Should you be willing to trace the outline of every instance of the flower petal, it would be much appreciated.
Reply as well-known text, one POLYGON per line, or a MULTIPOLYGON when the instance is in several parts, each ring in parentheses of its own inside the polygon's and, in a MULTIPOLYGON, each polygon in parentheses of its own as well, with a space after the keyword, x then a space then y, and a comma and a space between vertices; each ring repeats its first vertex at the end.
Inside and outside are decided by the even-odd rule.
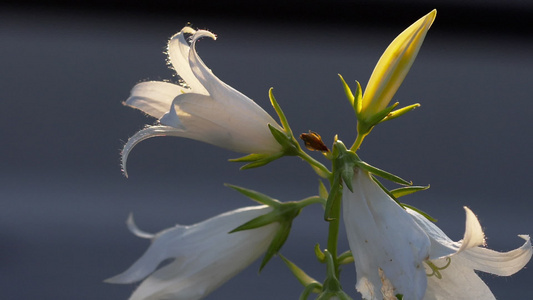
POLYGON ((391 100, 409 71, 418 53, 424 39, 436 16, 436 10, 434 10, 417 21, 397 36, 384 52, 380 58, 372 73, 363 95, 362 111, 370 116, 384 109, 391 100))
POLYGON ((140 110, 149 115, 158 119, 162 117, 165 113, 169 111, 173 100, 178 95, 183 93, 186 88, 171 83, 159 81, 149 81, 147 82, 143 82, 135 85, 131 91, 130 96, 124 103, 124 104, 140 110))
POLYGON ((357 282, 356 287, 365 299, 376 299, 381 298, 381 278, 379 274, 380 267, 393 286, 396 294, 403 294, 405 299, 421 299, 425 293, 427 276, 424 269, 423 262, 429 255, 430 242, 427 236, 408 214, 375 183, 367 172, 357 169, 353 180, 354 194, 345 187, 343 195, 343 214, 350 247, 353 254, 357 272, 357 282))
POLYGON ((176 225, 173 229, 167 230, 168 234, 162 239, 159 233, 157 238, 156 238, 145 253, 129 268, 124 272, 111 278, 104 280, 108 283, 133 283, 143 279, 155 270, 159 265, 162 262, 166 259, 170 258, 170 252, 175 241, 172 238, 172 236, 179 236, 184 234, 187 228, 186 226, 176 225))
POLYGON ((258 105, 248 97, 223 82, 214 75, 206 66, 198 55, 195 48, 197 40, 203 37, 209 37, 216 39, 215 35, 208 31, 203 30, 199 30, 192 36, 191 49, 189 56, 190 66, 192 71, 197 78, 206 89, 212 98, 231 109, 238 109, 247 113, 247 118, 254 120, 254 123, 263 124, 270 124, 276 128, 281 129, 277 122, 258 105))
POLYGON ((232 233, 228 232, 254 218, 270 212, 273 208, 262 206, 246 207, 228 212, 191 226, 178 226, 162 231, 156 235, 153 242, 142 257, 123 273, 107 280, 112 283, 128 283, 137 281, 142 279, 152 272, 134 292, 130 300, 145 299, 201 299, 246 267, 264 253, 279 227, 279 223, 273 223, 259 228, 232 233), (171 263, 153 272, 159 265, 167 259, 174 259, 171 263))
POLYGON ((446 257, 458 253, 467 249, 484 244, 484 234, 477 218, 469 208, 464 207, 466 214, 466 221, 465 232, 463 240, 458 242, 453 241, 438 227, 432 222, 417 212, 407 208, 407 211, 419 226, 426 232, 430 239, 431 243, 430 260, 446 257))
MULTIPOLYGON (((424 300, 464 300, 481 299, 485 300, 496 299, 488 287, 479 277, 474 270, 466 265, 468 261, 460 256, 473 249, 470 249, 451 258, 451 262, 445 269, 439 270, 442 277, 432 276, 428 276, 428 284, 424 300)), ((444 258, 432 261, 438 268, 447 265, 447 260, 444 258)), ((433 271, 428 269, 428 275, 433 271)))
POLYGON ((169 62, 173 67, 177 74, 181 77, 194 93, 198 93, 206 95, 208 94, 206 90, 192 72, 189 62, 189 56, 190 46, 185 38, 185 34, 194 34, 196 31, 190 27, 184 27, 181 31, 174 35, 169 41, 167 47, 168 58, 169 62))
POLYGON ((174 101, 170 111, 161 118, 161 124, 183 129, 178 136, 194 139, 237 152, 248 153, 274 153, 279 151, 281 147, 272 135, 266 123, 257 122, 253 117, 253 113, 240 106, 228 106, 217 99, 215 100, 208 96, 192 93, 179 95, 174 101))
POLYGON ((121 152, 122 158, 122 168, 123 172, 126 177, 128 176, 126 165, 129 154, 134 147, 140 142, 149 138, 161 136, 183 136, 183 130, 181 129, 168 126, 148 126, 138 132, 128 139, 121 152))
POLYGON ((473 248, 463 252, 459 255, 466 260, 465 265, 477 270, 501 276, 509 276, 521 270, 530 260, 533 252, 531 242, 529 235, 520 235, 518 236, 526 241, 521 247, 507 252, 500 252, 480 247, 473 248))

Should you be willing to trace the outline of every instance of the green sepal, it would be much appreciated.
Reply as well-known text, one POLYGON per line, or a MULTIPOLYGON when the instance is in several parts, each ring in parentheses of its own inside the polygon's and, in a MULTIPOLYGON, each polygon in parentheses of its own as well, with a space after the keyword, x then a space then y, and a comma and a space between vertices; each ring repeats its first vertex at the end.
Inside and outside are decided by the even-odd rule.
POLYGON ((226 183, 224 185, 233 189, 239 192, 253 200, 261 204, 267 205, 271 207, 279 207, 282 203, 278 200, 272 198, 262 193, 252 190, 226 183))
POLYGON ((430 188, 429 184, 428 186, 411 186, 403 187, 392 190, 390 190, 390 193, 396 198, 397 198, 414 193, 419 191, 426 190, 430 188))
POLYGON ((320 245, 317 243, 314 248, 314 251, 317 258, 319 262, 324 263, 326 258, 324 252, 320 249, 320 245))
POLYGON ((351 251, 349 250, 345 252, 338 256, 337 260, 339 265, 342 265, 352 263, 354 262, 354 259, 351 251))
POLYGON ((403 115, 406 113, 411 111, 415 109, 416 108, 420 107, 420 105, 419 103, 415 103, 415 104, 410 105, 391 112, 384 118, 379 122, 382 122, 394 119, 403 115))
POLYGON ((417 208, 407 204, 403 203, 401 203, 402 205, 403 206, 412 210, 415 211, 423 216, 430 221, 435 223, 435 222, 439 221, 438 220, 430 216, 430 215, 423 211, 417 208))
POLYGON ((397 299, 398 300, 403 300, 403 294, 397 294, 395 295, 397 299))
POLYGON ((311 292, 316 293, 320 293, 322 289, 322 285, 316 280, 310 276, 295 264, 279 253, 278 255, 283 261, 292 273, 303 286, 306 287, 311 285, 314 287, 311 291, 311 292))
POLYGON ((342 196, 343 191, 342 190, 342 186, 340 183, 340 178, 339 176, 335 176, 333 182, 332 181, 330 192, 327 199, 325 209, 324 216, 324 220, 329 222, 330 221, 334 220, 335 218, 331 216, 332 212, 332 206, 333 208, 335 202, 340 200, 342 196))
POLYGON ((229 159, 230 162, 249 162, 251 163, 246 164, 241 167, 240 166, 240 170, 244 170, 263 166, 285 155, 282 151, 277 153, 271 154, 250 154, 243 157, 238 158, 234 159, 229 159))
POLYGON ((412 185, 412 182, 407 181, 397 176, 380 169, 370 165, 367 163, 362 161, 358 161, 356 165, 363 170, 364 170, 372 174, 388 180, 399 184, 406 185, 412 185))
POLYGON ((342 289, 341 285, 336 275, 334 259, 329 251, 325 250, 326 261, 327 271, 327 276, 323 284, 323 290, 321 294, 315 299, 320 300, 324 300, 328 299, 335 298, 342 300, 352 300, 352 298, 345 293, 342 289))
POLYGON ((283 128, 286 133, 292 136, 292 131, 290 127, 287 119, 284 113, 275 98, 273 94, 273 88, 269 88, 269 97, 272 105, 278 115, 279 118, 283 128))
POLYGON ((371 177, 374 182, 392 199, 401 207, 405 209, 405 208, 402 203, 398 201, 394 195, 376 178, 372 175, 371 177))
POLYGON ((319 181, 319 197, 323 198, 323 199, 327 200, 329 193, 327 190, 326 186, 324 184, 320 179, 319 181))
POLYGON ((254 229, 268 225, 272 223, 280 221, 279 220, 279 216, 277 212, 273 211, 272 212, 259 216, 245 223, 230 231, 229 233, 233 233, 241 231, 254 229))
POLYGON ((367 135, 372 130, 374 126, 381 122, 384 118, 386 118, 389 114, 399 103, 397 102, 392 105, 388 107, 387 107, 374 115, 366 119, 361 115, 359 113, 358 118, 357 131, 359 135, 367 135))
POLYGON ((270 124, 268 124, 268 126, 273 136, 280 145, 281 145, 283 149, 282 151, 282 155, 294 156, 298 155, 300 151, 300 147, 296 140, 290 135, 283 131, 281 131, 270 124))
POLYGON ((319 290, 319 293, 322 289, 322 285, 319 283, 312 283, 304 288, 304 290, 301 295, 300 294, 299 300, 307 300, 310 294, 316 290, 319 290))
POLYGON ((292 220, 290 221, 280 222, 280 229, 276 233, 266 252, 260 265, 259 272, 263 271, 262 270, 274 255, 277 254, 287 239, 289 235, 292 224, 292 220))
POLYGON ((356 82, 356 87, 355 96, 352 92, 350 88, 343 78, 339 73, 338 75, 342 82, 343 87, 346 95, 357 116, 359 115, 362 109, 362 89, 360 84, 357 80, 356 82))

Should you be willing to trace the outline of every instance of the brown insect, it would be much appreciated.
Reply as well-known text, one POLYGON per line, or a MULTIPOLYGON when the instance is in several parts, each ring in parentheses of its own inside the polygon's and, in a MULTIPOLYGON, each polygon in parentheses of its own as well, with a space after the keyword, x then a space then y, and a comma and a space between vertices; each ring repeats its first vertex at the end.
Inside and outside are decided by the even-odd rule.
POLYGON ((330 151, 327 147, 322 140, 320 135, 318 133, 311 131, 307 132, 309 133, 303 133, 298 137, 304 141, 306 149, 313 151, 329 152, 330 151))

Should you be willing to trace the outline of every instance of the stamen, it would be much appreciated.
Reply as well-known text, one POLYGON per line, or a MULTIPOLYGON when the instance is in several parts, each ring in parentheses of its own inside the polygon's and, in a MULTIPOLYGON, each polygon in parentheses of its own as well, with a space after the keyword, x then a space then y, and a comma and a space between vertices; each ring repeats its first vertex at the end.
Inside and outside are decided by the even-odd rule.
POLYGON ((446 265, 442 267, 438 267, 433 263, 431 261, 427 260, 424 262, 432 269, 432 273, 430 274, 425 274, 429 277, 434 276, 439 279, 442 279, 442 275, 440 272, 440 271, 445 269, 449 266, 451 262, 451 258, 450 257, 446 257, 447 261, 446 265))

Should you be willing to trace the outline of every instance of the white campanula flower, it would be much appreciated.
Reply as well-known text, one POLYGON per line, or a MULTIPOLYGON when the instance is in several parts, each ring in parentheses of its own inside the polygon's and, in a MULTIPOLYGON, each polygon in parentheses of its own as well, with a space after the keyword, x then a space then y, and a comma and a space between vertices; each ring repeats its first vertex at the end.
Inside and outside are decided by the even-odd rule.
POLYGON ((279 227, 279 223, 273 223, 259 228, 229 233, 230 231, 247 222, 272 210, 269 206, 253 206, 230 211, 207 220, 190 226, 179 225, 162 231, 154 235, 140 231, 129 217, 128 226, 133 233, 141 237, 149 238, 153 241, 146 253, 124 272, 105 281, 111 283, 133 283, 143 280, 129 300, 154 300, 158 299, 191 300, 203 298, 249 265, 265 252, 279 227), (169 264, 157 269, 160 264, 169 259, 174 259, 169 264))
POLYGON ((425 265, 429 276, 427 290, 423 300, 448 300, 495 299, 488 286, 480 279, 475 270, 502 276, 509 276, 517 272, 525 266, 531 258, 533 252, 529 235, 520 235, 526 242, 519 248, 504 253, 495 251, 479 246, 484 244, 484 234, 478 220, 471 210, 465 207, 466 213, 466 226, 464 238, 459 242, 454 242, 437 226, 415 211, 406 209, 413 218, 424 230, 428 235, 431 241, 430 261, 425 265))
POLYGON ((189 27, 185 27, 178 33, 171 38, 168 44, 168 55, 170 63, 182 80, 180 84, 158 81, 151 81, 139 83, 132 89, 130 97, 125 101, 126 105, 136 108, 159 120, 159 125, 150 126, 138 132, 127 141, 122 153, 122 160, 124 170, 129 153, 136 144, 148 138, 159 136, 174 136, 188 138, 204 142, 241 153, 247 153, 270 154, 280 152, 282 148, 274 138, 268 127, 268 123, 276 128, 282 130, 274 119, 252 100, 220 80, 206 66, 198 55, 195 48, 199 38, 206 37, 217 39, 214 34, 205 30, 196 31, 189 27), (190 44, 186 41, 188 35, 192 35, 190 44))
POLYGON ((390 299, 391 295, 403 294, 404 299, 418 300, 423 298, 426 289, 427 277, 423 262, 430 257, 430 241, 427 235, 408 213, 383 191, 373 180, 368 172, 356 168, 352 181, 353 193, 345 186, 343 190, 342 202, 343 206, 343 216, 350 248, 355 262, 357 277, 356 289, 362 294, 363 298, 368 300, 383 299, 390 299))

